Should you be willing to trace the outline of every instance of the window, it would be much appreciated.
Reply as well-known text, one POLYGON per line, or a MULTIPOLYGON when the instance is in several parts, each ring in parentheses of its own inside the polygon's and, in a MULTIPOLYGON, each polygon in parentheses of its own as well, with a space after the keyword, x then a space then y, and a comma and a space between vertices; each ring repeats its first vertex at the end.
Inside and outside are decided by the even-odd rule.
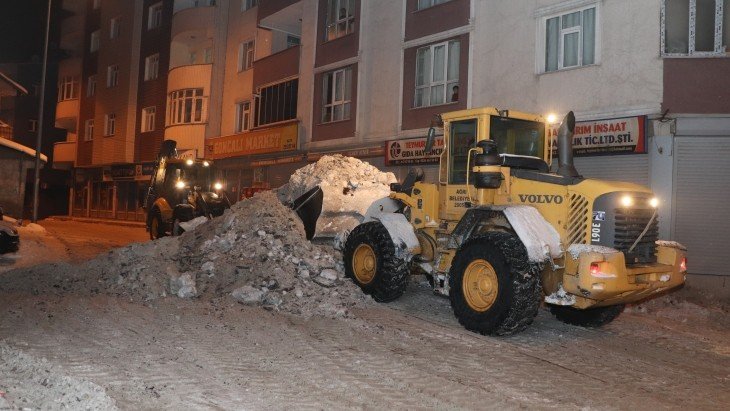
POLYGON ((255 100, 255 125, 258 126, 296 119, 297 113, 298 79, 288 81, 261 88, 255 100))
POLYGON ((87 85, 86 96, 89 97, 93 97, 95 94, 97 82, 97 77, 96 75, 92 75, 88 77, 87 81, 87 85))
POLYGON ((116 130, 115 127, 116 117, 115 113, 105 114, 105 124, 104 135, 107 136, 112 136, 114 135, 116 130))
POLYGON ((85 121, 84 134, 84 141, 90 141, 93 139, 94 125, 94 119, 89 119, 85 121))
POLYGON ((29 132, 37 132, 38 120, 34 119, 30 119, 28 128, 29 132))
POLYGON ((663 0, 661 10, 663 35, 661 39, 662 47, 662 55, 667 56, 696 56, 719 55, 725 54, 730 46, 730 0, 663 0))
POLYGON ((77 78, 73 76, 65 76, 60 79, 59 83, 58 100, 59 102, 64 101, 76 99, 78 98, 78 86, 79 86, 77 78))
POLYGON ((119 70, 119 66, 117 65, 109 65, 107 71, 107 87, 109 88, 114 87, 118 85, 119 70))
POLYGON ((211 48, 205 48, 204 51, 204 62, 205 64, 209 64, 213 62, 213 49, 211 48))
POLYGON ((440 4, 441 4, 446 2, 450 0, 418 0, 417 9, 418 10, 426 9, 427 8, 440 4))
POLYGON ((451 137, 452 143, 449 149, 449 183, 454 184, 466 184, 467 163, 468 153, 470 149, 475 147, 476 140, 477 124, 476 118, 468 120, 458 121, 451 123, 451 137))
POLYGON ((187 89, 174 91, 169 94, 168 117, 170 125, 200 123, 204 122, 207 106, 207 99, 203 94, 203 88, 187 89))
POLYGON ((90 52, 95 52, 99 50, 100 44, 100 30, 97 30, 91 33, 90 46, 90 52))
POLYGON ((423 107, 443 104, 453 101, 458 101, 460 45, 459 41, 454 40, 419 48, 416 53, 416 82, 414 107, 423 107))
POLYGON ((352 67, 342 69, 323 74, 323 90, 322 123, 346 120, 350 119, 351 96, 352 82, 352 67))
POLYGON ((145 72, 144 77, 145 81, 153 80, 158 78, 159 68, 159 54, 155 54, 145 58, 145 72))
POLYGON ((252 67, 255 56, 255 51, 254 40, 250 40, 240 44, 239 49, 238 70, 239 72, 250 69, 252 67))
POLYGON ((162 23, 162 19, 163 5, 161 1, 149 7, 148 12, 148 19, 147 26, 148 30, 151 30, 160 27, 162 23))
POLYGON ((326 24, 326 41, 332 40, 354 32, 354 26, 355 20, 354 16, 355 0, 328 0, 328 4, 326 24))
POLYGON ((142 116, 141 132, 147 132, 154 131, 155 129, 156 111, 156 107, 147 107, 142 110, 142 116))
POLYGON ((101 7, 101 0, 93 0, 93 6, 92 6, 95 11, 101 7))
POLYGON ((575 10, 556 16, 543 17, 542 23, 544 27, 545 39, 543 70, 540 72, 550 72, 568 68, 591 65, 596 63, 597 48, 596 35, 597 7, 593 5, 586 8, 575 10))
POLYGON ((287 48, 298 46, 301 44, 301 38, 297 36, 293 35, 287 34, 286 40, 287 46, 287 48))
POLYGON ((251 105, 249 101, 241 102, 236 104, 235 130, 236 134, 250 129, 251 109, 251 105))
POLYGON ((120 19, 119 17, 115 17, 110 20, 110 39, 115 39, 119 37, 120 31, 120 19))
POLYGON ((496 116, 490 117, 490 139, 496 141, 499 154, 508 154, 538 157, 542 158, 544 154, 544 142, 545 128, 543 123, 496 116))
POLYGON ((248 10, 258 5, 258 0, 241 0, 241 10, 244 11, 248 10))

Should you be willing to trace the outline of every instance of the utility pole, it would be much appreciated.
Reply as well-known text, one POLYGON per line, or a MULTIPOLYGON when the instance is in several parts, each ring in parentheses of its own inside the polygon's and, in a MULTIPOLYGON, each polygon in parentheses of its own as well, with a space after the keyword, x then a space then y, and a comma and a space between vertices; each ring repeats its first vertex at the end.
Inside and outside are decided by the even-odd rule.
POLYGON ((37 224, 38 216, 39 192, 40 178, 40 161, 43 129, 44 125, 44 105, 46 85, 47 67, 51 13, 52 0, 48 0, 47 18, 42 68, 42 76, 39 107, 39 115, 37 135, 36 146, 35 169, 34 184, 32 222, 37 224))

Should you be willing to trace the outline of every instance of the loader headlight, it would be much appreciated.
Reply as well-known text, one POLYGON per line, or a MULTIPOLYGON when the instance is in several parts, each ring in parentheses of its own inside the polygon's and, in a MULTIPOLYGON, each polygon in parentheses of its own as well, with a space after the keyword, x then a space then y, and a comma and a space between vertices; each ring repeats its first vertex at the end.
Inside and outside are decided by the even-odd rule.
POLYGON ((214 183, 214 189, 217 190, 222 190, 223 186, 223 184, 219 182, 215 182, 217 183, 214 183))
POLYGON ((188 166, 192 166, 194 163, 194 161, 192 159, 188 159, 187 161, 186 159, 186 163, 188 166))
POLYGON ((187 186, 186 182, 182 180, 178 180, 175 184, 175 187, 178 189, 183 189, 187 186))
POLYGON ((620 200, 621 205, 624 207, 629 207, 633 206, 634 202, 634 200, 631 196, 627 195, 624 195, 620 200))
POLYGON ((209 167, 210 165, 211 164, 207 161, 205 161, 202 163, 204 167, 209 167))
POLYGON ((657 197, 653 197, 655 198, 650 199, 649 203, 652 208, 657 208, 659 205, 659 200, 657 197))

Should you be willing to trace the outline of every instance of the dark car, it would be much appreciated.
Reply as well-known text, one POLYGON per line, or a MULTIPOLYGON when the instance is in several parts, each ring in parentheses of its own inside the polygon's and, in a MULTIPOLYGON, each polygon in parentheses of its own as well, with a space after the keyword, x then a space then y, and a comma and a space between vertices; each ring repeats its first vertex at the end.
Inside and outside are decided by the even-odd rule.
POLYGON ((0 221, 0 254, 14 252, 18 251, 19 247, 19 235, 17 230, 13 224, 4 221, 0 221))

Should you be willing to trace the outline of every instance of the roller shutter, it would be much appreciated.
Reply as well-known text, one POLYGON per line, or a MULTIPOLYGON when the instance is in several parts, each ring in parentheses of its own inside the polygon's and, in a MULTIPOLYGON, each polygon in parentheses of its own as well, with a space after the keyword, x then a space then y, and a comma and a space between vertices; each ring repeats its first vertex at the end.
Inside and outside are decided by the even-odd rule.
POLYGON ((727 243, 727 236, 730 231, 730 221, 727 210, 730 206, 730 136, 726 137, 676 137, 674 147, 674 187, 673 228, 672 235, 675 240, 685 245, 688 249, 689 272, 695 274, 730 275, 726 265, 727 243))
MULTIPOLYGON (((577 169, 580 174, 587 178, 593 178, 607 180, 613 180, 631 182, 645 186, 649 186, 650 174, 650 168, 649 159, 647 154, 638 154, 634 155, 601 156, 587 157, 576 157, 574 161, 577 169)), ((554 159, 553 163, 555 167, 558 159, 554 159)))

